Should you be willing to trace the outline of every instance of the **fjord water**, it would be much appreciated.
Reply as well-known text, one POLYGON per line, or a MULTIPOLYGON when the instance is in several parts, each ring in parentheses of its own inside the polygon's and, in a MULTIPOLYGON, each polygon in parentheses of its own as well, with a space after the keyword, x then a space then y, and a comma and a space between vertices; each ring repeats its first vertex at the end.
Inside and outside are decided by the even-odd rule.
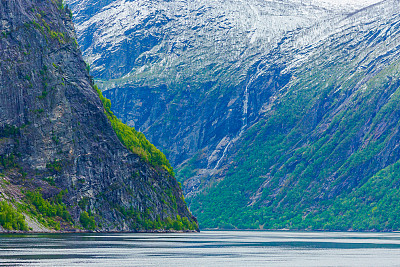
POLYGON ((400 262, 400 233, 389 233, 299 232, 273 231, 204 231, 200 233, 188 233, 150 234, 137 233, 117 234, 46 234, 24 235, 0 235, 0 266, 157 266, 398 266, 400 262))

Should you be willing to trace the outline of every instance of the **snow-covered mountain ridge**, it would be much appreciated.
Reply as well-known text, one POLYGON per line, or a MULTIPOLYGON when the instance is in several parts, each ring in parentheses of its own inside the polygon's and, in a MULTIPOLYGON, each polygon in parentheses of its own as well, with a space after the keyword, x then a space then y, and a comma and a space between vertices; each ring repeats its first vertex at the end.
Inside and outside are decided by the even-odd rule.
POLYGON ((146 80, 141 83, 149 83, 148 78, 153 72, 162 76, 164 81, 166 77, 182 75, 182 65, 189 64, 191 70, 187 75, 195 75, 207 68, 212 64, 221 65, 248 65, 248 60, 253 58, 257 54, 269 50, 275 46, 285 32, 299 28, 311 25, 323 17, 331 17, 333 12, 310 3, 304 4, 299 1, 262 1, 258 0, 246 1, 231 0, 227 1, 148 1, 144 0, 136 1, 117 0, 109 1, 100 9, 96 9, 95 1, 69 1, 75 13, 75 20, 79 40, 87 60, 92 66, 92 70, 95 77, 104 80, 124 78, 122 82, 137 82, 142 76, 146 76, 146 80))

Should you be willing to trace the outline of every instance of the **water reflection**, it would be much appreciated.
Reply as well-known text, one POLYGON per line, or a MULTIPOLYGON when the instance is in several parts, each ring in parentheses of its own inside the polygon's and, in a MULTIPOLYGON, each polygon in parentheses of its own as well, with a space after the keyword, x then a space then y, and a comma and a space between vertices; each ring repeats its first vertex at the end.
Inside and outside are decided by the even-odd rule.
POLYGON ((0 266, 7 266, 116 266, 266 266, 399 266, 400 261, 400 233, 334 233, 312 232, 281 232, 259 231, 205 231, 201 233, 177 234, 66 234, 0 235, 0 266))

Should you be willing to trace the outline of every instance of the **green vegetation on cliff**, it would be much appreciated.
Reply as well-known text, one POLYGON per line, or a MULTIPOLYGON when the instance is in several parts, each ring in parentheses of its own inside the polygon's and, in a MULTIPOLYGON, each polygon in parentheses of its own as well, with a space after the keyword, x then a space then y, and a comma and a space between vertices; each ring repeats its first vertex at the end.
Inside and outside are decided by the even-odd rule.
POLYGON ((53 228, 56 230, 61 230, 60 222, 72 223, 73 221, 71 216, 62 200, 64 195, 67 191, 62 191, 54 197, 50 199, 44 199, 41 192, 38 190, 34 191, 25 191, 25 204, 21 204, 20 207, 27 212, 37 219, 40 223, 46 227, 53 228))
POLYGON ((94 230, 96 228, 96 224, 95 219, 94 217, 89 215, 88 212, 84 211, 80 214, 80 222, 83 227, 84 228, 88 230, 94 230))
MULTIPOLYGON (((168 171, 173 177, 174 175, 173 169, 171 166, 165 155, 146 139, 143 133, 139 132, 123 123, 115 116, 111 110, 111 101, 103 96, 102 92, 98 88, 95 84, 94 88, 97 92, 105 110, 105 113, 118 137, 122 144, 123 144, 132 152, 138 155, 146 161, 155 166, 161 167, 168 171)), ((119 210, 125 217, 132 220, 132 227, 135 229, 158 230, 175 230, 179 231, 184 230, 197 230, 198 226, 196 222, 192 222, 186 217, 182 217, 178 215, 174 218, 167 217, 165 220, 161 220, 159 217, 155 220, 151 218, 149 209, 143 213, 130 209, 125 209, 120 206, 119 210)), ((84 211, 81 215, 80 220, 85 229, 92 230, 96 227, 94 220, 88 212, 84 211)), ((170 204, 176 206, 173 208, 177 210, 175 198, 170 193, 170 199, 174 202, 170 204)), ((90 72, 90 68, 87 64, 87 71, 90 72)))
POLYGON ((151 219, 151 212, 148 208, 145 212, 140 212, 132 208, 128 209, 124 209, 123 207, 120 207, 119 210, 125 217, 132 220, 133 228, 137 229, 154 230, 174 230, 178 231, 187 230, 197 230, 198 226, 195 222, 191 222, 187 217, 182 217, 178 214, 175 218, 167 217, 166 219, 162 220, 159 216, 155 219, 151 219))
POLYGON ((165 169, 172 175, 174 175, 173 170, 169 162, 163 153, 147 140, 143 133, 137 131, 132 127, 130 127, 123 123, 115 116, 111 110, 111 101, 103 96, 102 92, 98 89, 97 85, 93 85, 98 94, 102 102, 107 116, 110 122, 120 141, 132 152, 138 155, 145 160, 151 164, 155 166, 159 166, 165 169))
POLYGON ((397 204, 400 203, 400 161, 380 171, 359 188, 351 193, 342 195, 326 210, 320 210, 315 216, 313 228, 326 229, 333 229, 345 230, 349 229, 358 230, 375 230, 379 231, 390 230, 396 230, 400 229, 400 206, 397 204))
POLYGON ((27 225, 25 221, 25 217, 19 212, 10 204, 4 201, 0 201, 0 224, 4 229, 9 230, 18 230, 25 231, 29 230, 27 225))

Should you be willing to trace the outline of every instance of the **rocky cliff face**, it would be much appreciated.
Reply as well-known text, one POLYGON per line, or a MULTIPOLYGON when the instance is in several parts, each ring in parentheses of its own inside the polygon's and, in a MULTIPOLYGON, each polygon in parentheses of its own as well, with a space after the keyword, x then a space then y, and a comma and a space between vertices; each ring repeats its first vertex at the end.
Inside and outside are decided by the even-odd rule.
MULTIPOLYGON (((326 1, 299 1, 295 0, 281 1, 239 1, 235 0, 222 2, 210 1, 127 1, 123 0, 105 1, 90 0, 82 1, 69 0, 77 26, 78 38, 86 60, 91 64, 92 73, 107 97, 115 103, 113 110, 123 121, 147 134, 152 142, 162 149, 175 167, 179 170, 188 160, 201 157, 201 162, 197 161, 197 168, 208 173, 216 167, 227 144, 239 134, 243 126, 243 113, 247 84, 255 77, 249 76, 251 66, 256 67, 258 62, 275 49, 285 34, 328 20, 341 19, 360 6, 331 4, 326 1)), ((248 114, 253 120, 259 108, 271 93, 262 91, 249 105, 257 105, 248 114)), ((275 79, 282 67, 277 64, 275 70, 270 70, 270 80, 264 81, 270 84, 271 89, 288 81, 275 79)))
MULTIPOLYGON (((74 12, 74 19, 77 25, 78 39, 86 59, 91 65, 91 72, 96 78, 105 95, 112 100, 115 114, 125 122, 145 133, 156 146, 161 148, 173 165, 180 171, 183 165, 191 159, 196 159, 196 168, 199 172, 208 174, 218 168, 218 162, 223 156, 226 146, 245 128, 243 119, 244 103, 249 101, 246 97, 246 85, 254 78, 248 75, 249 69, 262 59, 264 55, 275 49, 285 33, 309 26, 323 19, 341 17, 347 13, 321 7, 314 2, 304 3, 300 1, 194 1, 188 2, 172 1, 67 1, 74 12)), ((275 80, 282 68, 277 65, 275 70, 270 69, 270 80, 265 81, 272 91, 286 83, 287 79, 275 80)), ((258 105, 248 112, 249 120, 253 120, 257 115, 257 109, 272 92, 266 91, 259 92, 252 104, 258 105)), ((184 175, 178 172, 182 180, 184 175)))
POLYGON ((71 1, 79 26, 79 40, 99 79, 103 79, 102 84, 105 94, 113 100, 116 114, 150 136, 151 140, 164 149, 166 153, 178 170, 178 176, 182 181, 192 209, 205 227, 237 228, 265 228, 391 230, 400 228, 397 223, 398 209, 392 206, 397 200, 398 163, 397 116, 398 71, 399 1, 395 0, 358 8, 320 5, 318 1, 246 1, 233 1, 218 9, 206 1, 196 9, 189 4, 180 7, 176 1, 145 2, 113 1, 105 4, 92 0, 81 4, 71 1), (114 54, 129 53, 130 48, 117 45, 134 41, 151 45, 149 49, 131 57, 135 61, 130 65, 111 59, 114 54), (102 59, 115 64, 115 76, 109 76, 104 71, 102 59), (141 33, 150 34, 159 32, 157 43, 148 43, 141 33), (137 24, 128 19, 124 12, 142 14, 137 24), (130 35, 112 34, 117 24, 124 28, 130 35), (92 43, 88 37, 91 30, 95 32, 92 43), (114 22, 126 17, 126 24, 114 22), (239 7, 244 11, 238 15, 234 9, 239 7), (276 14, 282 23, 274 24, 276 14), (283 25, 282 20, 296 22, 283 25), (85 15, 91 12, 96 15, 90 18, 85 15), (165 14, 164 20, 155 15, 165 14), (105 14, 116 14, 105 19, 105 14), (111 37, 122 42, 111 42, 111 37))
MULTIPOLYGON (((12 183, 9 187, 3 186, 3 199, 14 199, 28 206, 24 212, 28 215, 34 213, 28 204, 35 205, 34 197, 26 198, 18 190, 22 188, 25 193, 39 188, 43 198, 51 203, 63 203, 72 217, 70 228, 78 227, 81 223, 85 228, 85 219, 96 222, 95 228, 106 231, 162 228, 168 223, 187 224, 186 229, 193 227, 197 222, 187 209, 178 182, 163 168, 151 165, 137 155, 132 153, 120 142, 104 112, 103 104, 94 88, 77 44, 70 12, 60 1, 48 0, 9 0, 0 2, 0 146, 2 184, 12 183), (54 200, 62 190, 62 200, 54 200), (16 186, 14 190, 10 190, 11 185, 16 186)), ((49 218, 50 214, 42 214, 44 218, 49 218)), ((61 220, 61 216, 55 216, 55 220, 61 220)))

